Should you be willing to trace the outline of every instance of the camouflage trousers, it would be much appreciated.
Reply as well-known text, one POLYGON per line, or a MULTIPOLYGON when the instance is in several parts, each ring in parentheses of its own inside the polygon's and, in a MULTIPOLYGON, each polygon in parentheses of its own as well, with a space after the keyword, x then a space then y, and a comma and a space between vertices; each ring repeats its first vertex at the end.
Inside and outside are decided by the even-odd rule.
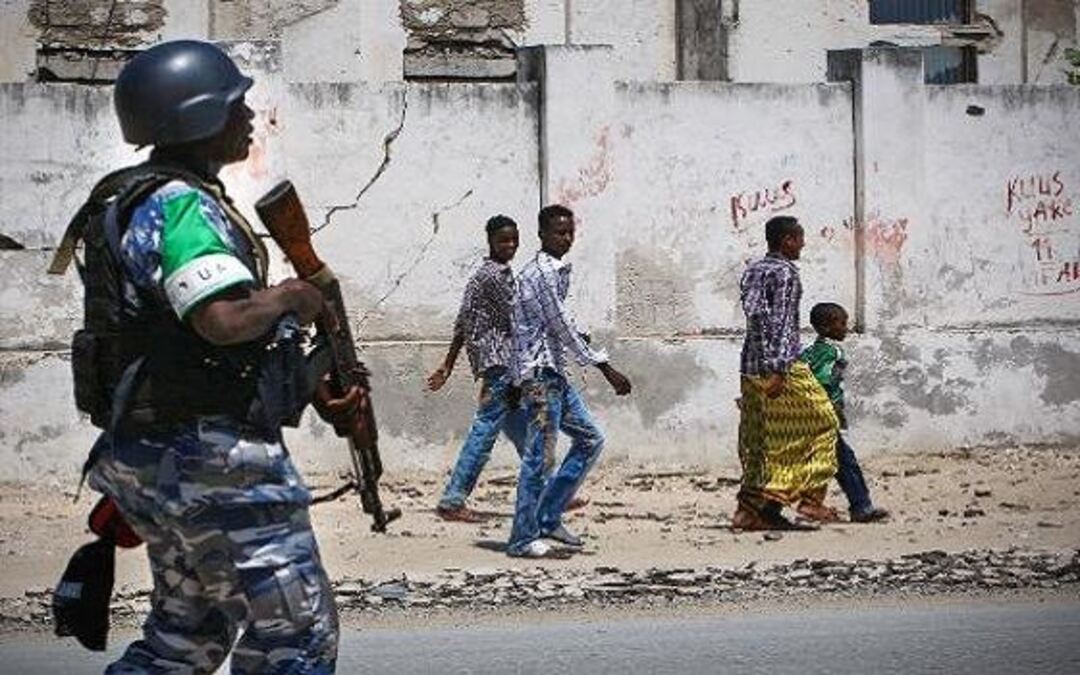
POLYGON ((103 434, 98 443, 105 444, 89 478, 91 487, 111 496, 147 546, 153 577, 152 607, 139 640, 131 644, 121 658, 110 666, 105 673, 214 673, 232 650, 231 673, 317 674, 334 673, 339 628, 332 592, 321 564, 308 513, 310 495, 281 443, 271 443, 239 430, 234 422, 211 417, 167 435, 122 439, 103 434))

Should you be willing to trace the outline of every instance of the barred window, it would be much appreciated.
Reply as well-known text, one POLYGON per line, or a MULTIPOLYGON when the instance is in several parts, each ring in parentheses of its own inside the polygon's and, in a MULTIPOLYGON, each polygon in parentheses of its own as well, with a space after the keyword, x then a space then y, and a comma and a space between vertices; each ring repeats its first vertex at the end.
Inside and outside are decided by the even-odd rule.
MULTIPOLYGON (((965 24, 970 22, 973 10, 971 0, 870 0, 870 23, 878 24, 965 24)), ((977 83, 977 59, 975 47, 970 46, 934 46, 924 48, 925 81, 929 84, 977 83)))
POLYGON ((971 0, 870 0, 870 20, 872 24, 963 24, 969 21, 971 14, 971 0))

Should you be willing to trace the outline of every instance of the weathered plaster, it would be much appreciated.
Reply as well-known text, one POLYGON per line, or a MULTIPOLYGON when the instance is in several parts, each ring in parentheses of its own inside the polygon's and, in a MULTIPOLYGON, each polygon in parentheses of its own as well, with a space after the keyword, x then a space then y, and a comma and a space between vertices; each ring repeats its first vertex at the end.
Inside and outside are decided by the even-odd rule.
POLYGON ((527 18, 523 0, 400 0, 401 22, 409 36, 405 51, 405 75, 414 78, 478 78, 513 77, 515 62, 513 34, 526 30, 527 18))
MULTIPOLYGON (((918 55, 893 50, 857 55, 857 81, 816 86, 621 81, 615 48, 567 46, 531 50, 521 62, 522 84, 286 83, 287 58, 271 44, 242 40, 227 46, 255 71, 256 142, 249 160, 223 173, 242 210, 283 176, 293 178, 317 228, 316 245, 340 278, 374 380, 387 468, 450 465, 469 422, 477 389, 462 362, 445 392, 423 394, 424 377, 443 356, 463 284, 484 253, 483 222, 493 213, 507 213, 522 225, 518 268, 536 251, 535 214, 541 201, 567 201, 579 216, 572 305, 585 327, 636 384, 631 398, 616 398, 594 369, 574 372, 607 436, 606 458, 656 462, 729 463, 735 458, 741 328, 737 281, 746 261, 764 253, 761 226, 772 213, 795 213, 807 227, 803 310, 826 298, 863 309, 866 333, 849 338, 852 440, 862 453, 1015 443, 1068 443, 1080 440, 1080 306, 1073 276, 1034 277, 1031 256, 1048 256, 1071 276, 1080 234, 1071 201, 1080 138, 1074 124, 1080 93, 1065 87, 924 87, 918 55)), ((28 247, 0 255, 0 479, 74 477, 94 432, 72 410, 69 367, 62 347, 80 316, 80 290, 74 276, 58 279, 39 276, 64 224, 97 176, 136 157, 120 143, 106 88, 1 84, 0 231, 28 247)), ((310 417, 288 439, 304 467, 342 468, 346 460, 340 442, 310 417)), ((512 464, 515 453, 502 443, 495 462, 512 464)), ((290 273, 276 253, 274 279, 290 273)))
POLYGON ((342 0, 256 0, 244 2, 216 2, 210 6, 210 38, 217 40, 269 39, 281 37, 285 28, 303 19, 317 14, 337 5, 342 0))
POLYGON ((28 20, 39 32, 39 41, 43 44, 54 47, 83 48, 138 47, 146 44, 165 24, 167 11, 163 0, 31 0, 28 12, 28 20))
POLYGON ((366 82, 374 86, 386 82, 401 81, 403 74, 402 62, 406 39, 399 15, 398 0, 340 0, 334 6, 285 26, 282 33, 282 47, 286 80, 296 82, 366 82))
POLYGON ((31 22, 29 16, 30 0, 0 0, 0 82, 18 82, 27 80, 31 77, 35 68, 35 57, 37 30, 31 22))

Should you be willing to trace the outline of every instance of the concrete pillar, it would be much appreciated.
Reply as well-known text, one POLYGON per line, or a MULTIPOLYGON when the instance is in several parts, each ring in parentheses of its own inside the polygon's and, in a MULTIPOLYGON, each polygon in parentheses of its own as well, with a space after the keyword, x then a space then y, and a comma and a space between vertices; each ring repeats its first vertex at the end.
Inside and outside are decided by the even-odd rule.
MULTIPOLYGON (((575 265, 573 288, 575 310, 585 329, 601 331, 613 330, 615 315, 615 228, 620 225, 614 222, 607 189, 613 177, 612 152, 617 136, 613 47, 606 45, 546 45, 519 50, 518 80, 537 82, 539 95, 539 160, 540 190, 538 206, 560 203, 574 210, 578 225, 577 240, 569 258, 575 265)), ((523 253, 528 257, 538 246, 534 221, 521 223, 523 253)))
POLYGON ((916 48, 873 48, 829 52, 828 76, 831 81, 852 81, 855 142, 856 299, 855 325, 857 329, 872 332, 892 327, 901 307, 901 278, 904 261, 921 241, 928 240, 927 219, 924 212, 924 114, 926 90, 923 81, 922 51, 916 48))
POLYGON ((728 27, 722 16, 722 0, 676 0, 677 29, 676 34, 677 80, 709 80, 728 81, 728 27))

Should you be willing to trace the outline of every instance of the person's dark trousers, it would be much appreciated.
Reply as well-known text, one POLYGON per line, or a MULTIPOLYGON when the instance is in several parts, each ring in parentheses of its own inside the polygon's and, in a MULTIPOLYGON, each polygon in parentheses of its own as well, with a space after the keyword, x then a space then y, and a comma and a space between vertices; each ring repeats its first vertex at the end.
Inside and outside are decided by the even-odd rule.
POLYGON ((872 509, 872 502, 864 477, 853 450, 841 433, 837 441, 838 472, 836 478, 849 503, 849 510, 851 514, 865 513, 872 509))

